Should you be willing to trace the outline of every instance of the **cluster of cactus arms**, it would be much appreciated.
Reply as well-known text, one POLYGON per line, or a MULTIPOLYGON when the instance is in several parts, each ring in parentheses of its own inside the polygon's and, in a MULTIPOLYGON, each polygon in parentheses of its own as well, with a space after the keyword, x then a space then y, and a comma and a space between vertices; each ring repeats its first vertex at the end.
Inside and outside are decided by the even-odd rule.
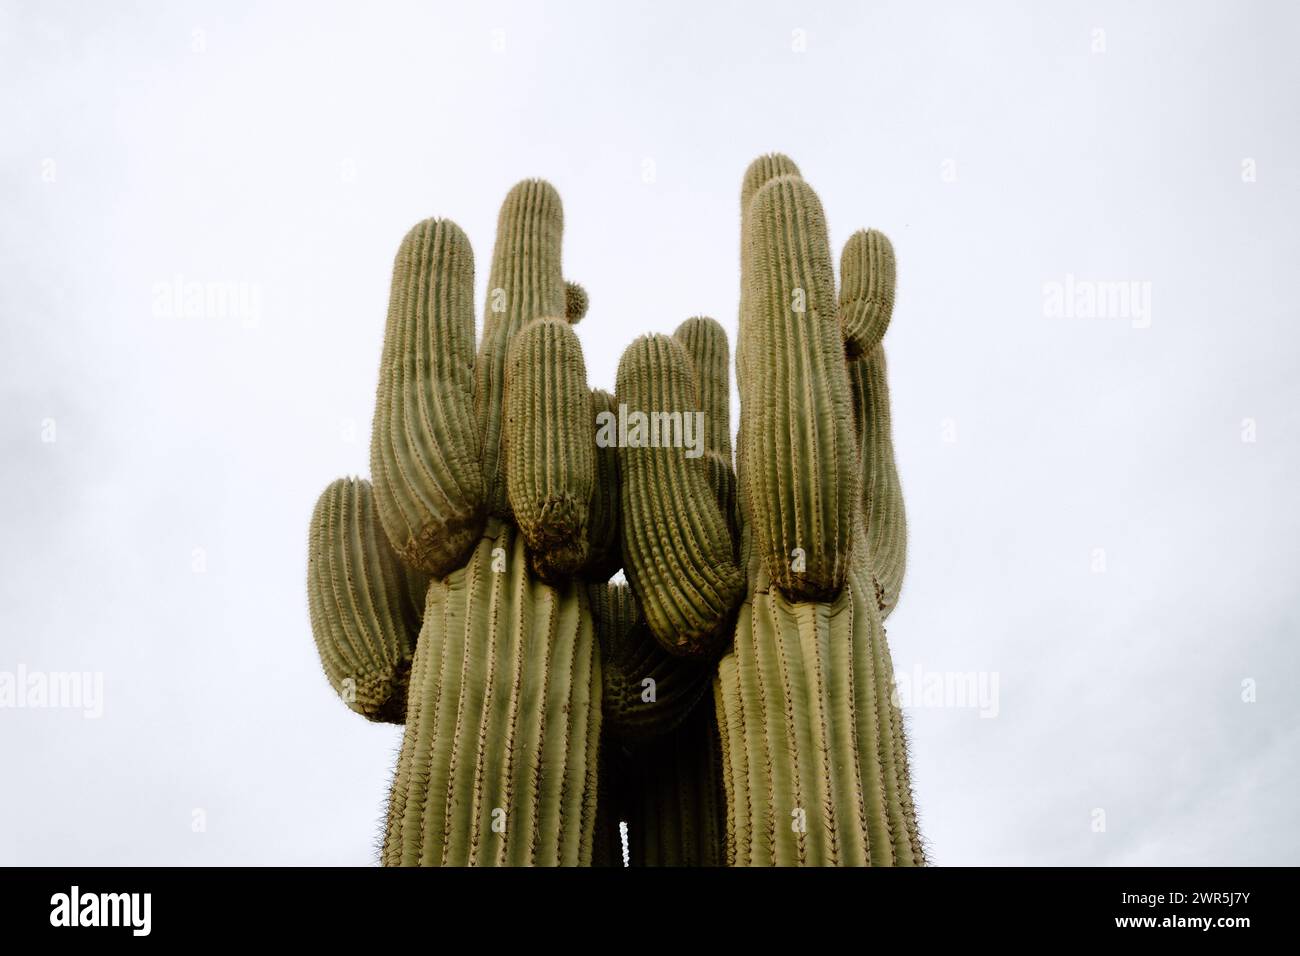
POLYGON ((325 488, 310 522, 308 593, 313 632, 327 678, 353 711, 404 727, 381 849, 384 865, 623 865, 623 826, 631 865, 923 865, 884 621, 897 601, 905 559, 904 511, 893 456, 882 338, 893 310, 894 262, 890 242, 875 230, 855 233, 843 249, 838 296, 822 204, 788 157, 770 154, 751 163, 742 186, 741 295, 736 368, 742 408, 733 465, 726 334, 713 318, 690 318, 673 334, 638 337, 622 356, 614 394, 590 389, 574 325, 587 311, 586 293, 562 277, 560 198, 548 183, 532 180, 514 186, 501 208, 481 337, 475 350, 473 253, 463 232, 449 220, 421 221, 402 241, 395 262, 372 434, 371 481, 344 478, 325 488), (703 455, 668 442, 598 440, 600 418, 628 409, 668 423, 703 412, 703 455))

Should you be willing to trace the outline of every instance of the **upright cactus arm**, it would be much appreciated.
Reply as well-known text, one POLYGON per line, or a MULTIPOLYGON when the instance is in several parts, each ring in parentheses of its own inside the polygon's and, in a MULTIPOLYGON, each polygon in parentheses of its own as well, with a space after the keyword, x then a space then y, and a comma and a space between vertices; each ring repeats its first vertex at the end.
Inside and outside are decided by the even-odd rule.
POLYGON ((853 515, 860 488, 849 379, 837 315, 832 264, 824 212, 815 191, 799 176, 785 173, 770 180, 753 193, 747 216, 746 254, 743 263, 745 294, 740 333, 744 373, 741 414, 747 507, 755 547, 772 580, 792 598, 824 600, 836 596, 847 572, 853 515))
POLYGON ((508 497, 518 524, 528 544, 533 569, 543 580, 555 582, 574 574, 586 563, 589 554, 588 523, 596 476, 596 451, 591 394, 588 389, 582 351, 575 334, 564 318, 540 318, 517 333, 512 343, 506 379, 504 440, 508 497))
POLYGON ((323 668, 331 685, 350 708, 373 721, 403 723, 410 670, 420 619, 410 586, 418 586, 403 569, 378 522, 374 495, 370 483, 362 479, 340 479, 330 484, 320 496, 312 516, 309 535, 307 590, 312 629, 323 668))
POLYGON ((736 475, 733 467, 729 409, 728 345, 725 331, 717 321, 705 316, 695 316, 682 323, 674 333, 674 337, 683 345, 692 362, 700 405, 704 415, 703 419, 708 480, 725 519, 734 544, 739 542, 739 516, 736 497, 736 475))
POLYGON ((474 358, 473 255, 467 238, 453 221, 429 219, 414 226, 402 241, 395 260, 372 432, 371 466, 380 521, 398 554, 406 564, 439 577, 461 564, 481 534, 486 515, 479 431, 472 415, 474 358))
POLYGON ((522 181, 512 188, 501 207, 489 279, 483 331, 475 371, 474 407, 482 442, 482 461, 488 513, 502 518, 511 516, 504 457, 504 392, 512 339, 535 318, 564 317, 576 322, 586 312, 587 296, 580 286, 564 281, 561 264, 563 214, 560 196, 549 182, 534 179, 522 181))
POLYGON ((897 603, 905 567, 907 537, 904 505, 894 457, 885 353, 882 340, 892 316, 896 270, 893 247, 888 238, 877 230, 859 230, 846 242, 841 258, 840 323, 849 363, 859 455, 862 466, 862 496, 872 568, 882 619, 887 617, 897 603))
POLYGON ((707 656, 718 651, 723 628, 743 594, 744 579, 733 558, 734 549, 727 522, 710 485, 706 455, 691 457, 680 441, 687 423, 700 408, 694 366, 684 347, 674 338, 655 334, 637 339, 624 353, 618 370, 617 397, 621 408, 627 408, 627 436, 620 436, 619 468, 622 485, 624 567, 652 633, 669 652, 685 656, 707 656))

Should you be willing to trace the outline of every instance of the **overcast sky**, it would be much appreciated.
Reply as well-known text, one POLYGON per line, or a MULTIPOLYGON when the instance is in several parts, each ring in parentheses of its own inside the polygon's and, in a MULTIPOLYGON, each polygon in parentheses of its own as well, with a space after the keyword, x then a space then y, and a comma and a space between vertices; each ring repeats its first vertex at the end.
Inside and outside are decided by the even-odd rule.
POLYGON ((369 725, 333 698, 316 660, 305 603, 305 528, 318 492, 336 475, 368 473, 369 432, 392 258, 405 229, 430 214, 453 217, 475 243, 480 310, 499 201, 518 178, 548 177, 566 202, 565 273, 588 288, 592 311, 578 328, 592 384, 610 388, 625 344, 703 312, 737 328, 739 182, 749 160, 768 149, 789 152, 824 199, 834 246, 868 225, 893 237, 900 278, 888 345, 897 453, 910 521, 910 569, 888 632, 899 675, 979 675, 997 682, 996 706, 909 706, 915 794, 935 864, 1299 864, 1300 541, 1297 263, 1300 259, 1300 17, 1291 3, 840 3, 448 4, 0 3, 0 489, 0 674, 101 673, 102 717, 67 708, 0 708, 0 864, 373 864, 400 727, 369 725), (165 292, 175 282, 236 283, 247 309, 189 317, 165 292), (1134 298, 1088 318, 1087 295, 1123 288, 1134 298))

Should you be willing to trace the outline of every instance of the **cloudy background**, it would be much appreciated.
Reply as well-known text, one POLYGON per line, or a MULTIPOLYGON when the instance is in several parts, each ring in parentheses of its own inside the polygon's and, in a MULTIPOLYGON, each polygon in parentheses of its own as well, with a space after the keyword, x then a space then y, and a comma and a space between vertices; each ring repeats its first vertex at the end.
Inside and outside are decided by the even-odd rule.
POLYGON ((306 523, 319 490, 336 475, 364 473, 391 258, 405 229, 429 214, 454 217, 476 245, 481 298, 499 201, 518 178, 547 176, 566 200, 566 273, 589 288, 593 309, 579 329, 593 385, 611 387, 623 346, 701 311, 736 329, 739 178, 751 157, 775 148, 792 154, 826 203, 835 249, 859 226, 887 231, 899 254, 899 292, 889 345, 897 450, 911 525, 909 577, 888 631, 899 672, 996 674, 997 716, 969 707, 910 707, 914 779, 924 832, 936 864, 1300 864, 1294 802, 1300 788, 1298 402, 1300 207, 1300 15, 1287 3, 618 4, 23 3, 0 1, 0 541, 0 670, 102 672, 104 712, 0 708, 0 864, 372 864, 400 728, 369 725, 334 700, 316 662, 304 597, 306 523), (1149 282, 1150 322, 1046 316, 1044 286, 1065 280, 1149 282), (245 283, 260 307, 250 316, 169 316, 155 286, 180 281, 245 283))

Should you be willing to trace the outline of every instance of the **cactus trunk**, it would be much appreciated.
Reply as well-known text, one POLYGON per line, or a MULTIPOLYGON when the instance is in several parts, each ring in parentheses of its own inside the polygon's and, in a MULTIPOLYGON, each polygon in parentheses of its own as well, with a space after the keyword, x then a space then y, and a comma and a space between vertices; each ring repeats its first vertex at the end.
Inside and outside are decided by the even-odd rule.
POLYGON ((727 856, 731 865, 924 865, 913 805, 901 713, 893 696, 893 671, 866 556, 864 531, 855 535, 851 571, 836 601, 829 603, 791 602, 762 576, 740 613, 733 647, 721 660, 714 688, 727 803, 727 856))
POLYGON ((385 865, 589 865, 592 859, 600 724, 601 665, 585 589, 573 582, 555 588, 530 576, 522 535, 511 524, 493 519, 465 567, 431 584, 411 676, 406 731, 392 788, 383 856, 385 865))

